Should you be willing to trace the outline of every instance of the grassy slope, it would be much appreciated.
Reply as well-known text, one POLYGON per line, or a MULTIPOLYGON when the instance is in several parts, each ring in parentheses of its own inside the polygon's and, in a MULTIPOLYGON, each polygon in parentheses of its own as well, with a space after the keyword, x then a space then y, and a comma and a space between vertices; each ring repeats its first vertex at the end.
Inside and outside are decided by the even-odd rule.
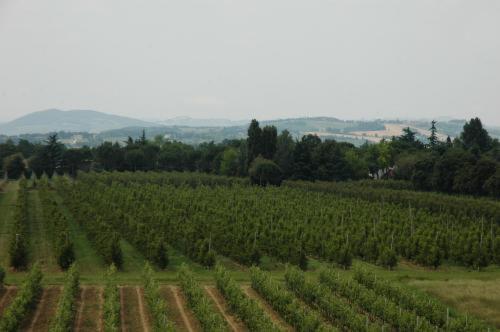
POLYGON ((29 223, 30 249, 30 256, 29 260, 31 264, 37 261, 42 264, 43 273, 52 273, 60 271, 60 269, 55 258, 50 237, 50 235, 43 221, 42 214, 42 209, 40 199, 37 190, 30 190, 28 194, 28 203, 29 209, 28 213, 29 223))
POLYGON ((0 192, 0 265, 5 268, 9 265, 8 244, 9 246, 10 236, 11 224, 13 217, 13 206, 16 202, 17 196, 18 182, 8 182, 5 186, 3 192, 0 192))

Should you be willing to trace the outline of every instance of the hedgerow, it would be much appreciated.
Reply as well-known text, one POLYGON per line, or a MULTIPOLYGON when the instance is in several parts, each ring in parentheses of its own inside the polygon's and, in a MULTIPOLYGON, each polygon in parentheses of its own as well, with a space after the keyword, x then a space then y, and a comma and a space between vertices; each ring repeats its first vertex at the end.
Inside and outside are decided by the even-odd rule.
POLYGON ((151 314, 153 318, 152 326, 154 331, 164 331, 171 332, 175 330, 172 324, 169 320, 167 316, 168 309, 166 304, 164 300, 160 294, 160 290, 159 285, 154 278, 153 274, 153 270, 150 264, 146 263, 143 272, 143 280, 145 296, 147 304, 150 310, 151 314))
POLYGON ((214 308, 191 272, 184 264, 180 269, 178 276, 182 291, 186 297, 188 305, 200 323, 204 331, 209 332, 216 332, 229 331, 226 321, 223 318, 214 308))
POLYGON ((5 332, 11 332, 18 331, 22 322, 29 312, 34 309, 42 291, 42 287, 41 283, 43 276, 39 264, 35 263, 31 269, 22 284, 12 303, 7 308, 0 319, 0 331, 5 332))
POLYGON ((74 319, 76 310, 76 299, 79 292, 79 273, 75 264, 74 264, 67 270, 63 291, 59 299, 56 312, 49 329, 50 332, 60 332, 71 331, 72 329, 74 319))

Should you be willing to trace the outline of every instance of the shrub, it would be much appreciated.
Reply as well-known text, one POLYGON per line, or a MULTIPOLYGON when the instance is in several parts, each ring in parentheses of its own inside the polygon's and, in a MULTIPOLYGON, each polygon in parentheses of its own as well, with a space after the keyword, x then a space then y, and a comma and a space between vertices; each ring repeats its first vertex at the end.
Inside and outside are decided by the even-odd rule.
POLYGON ((260 156, 254 160, 250 166, 249 172, 250 178, 252 184, 257 184, 262 186, 271 185, 280 185, 282 181, 282 172, 280 168, 277 164, 260 156))

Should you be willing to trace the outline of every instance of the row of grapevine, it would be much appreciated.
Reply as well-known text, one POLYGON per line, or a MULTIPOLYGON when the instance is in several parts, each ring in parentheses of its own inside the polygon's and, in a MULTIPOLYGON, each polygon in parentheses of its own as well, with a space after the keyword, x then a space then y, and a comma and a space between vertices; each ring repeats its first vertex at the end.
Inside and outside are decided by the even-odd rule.
POLYGON ((315 282, 307 281, 304 273, 295 268, 288 268, 285 274, 285 280, 288 287, 299 297, 311 306, 318 308, 329 321, 336 324, 343 329, 353 331, 383 331, 382 326, 375 322, 371 322, 368 316, 358 313, 349 302, 334 295, 323 285, 315 282))
POLYGON ((70 236, 68 225, 68 221, 64 215, 60 211, 57 203, 51 195, 47 186, 41 186, 38 192, 41 201, 42 209, 42 221, 47 229, 47 234, 48 234, 59 266, 63 269, 69 268, 75 259, 73 245, 70 236))
POLYGON ((344 297, 362 308, 400 331, 435 331, 437 328, 424 318, 419 316, 413 312, 404 309, 393 302, 386 297, 378 295, 372 290, 358 283, 357 281, 343 278, 333 270, 323 270, 320 274, 320 282, 329 288, 334 293, 344 297))
POLYGON ((69 189, 74 185, 65 178, 59 178, 56 184, 56 187, 65 204, 67 205, 76 221, 84 228, 87 233, 89 239, 93 244, 106 263, 113 264, 120 269, 123 262, 122 253, 120 245, 120 237, 112 225, 100 215, 100 211, 95 207, 93 202, 83 200, 79 201, 75 191, 69 189), (65 186, 61 185, 63 183, 67 184, 65 186))
POLYGON ((285 181, 283 185, 292 188, 299 188, 308 191, 313 191, 329 193, 347 197, 352 197, 372 201, 384 201, 427 210, 434 213, 447 213, 460 218, 466 217, 478 220, 482 218, 490 219, 497 223, 500 223, 500 203, 496 200, 488 198, 480 198, 452 195, 442 193, 430 192, 421 192, 412 190, 400 182, 393 182, 393 187, 386 181, 364 181, 342 182, 325 182, 285 181))
POLYGON ((132 183, 145 184, 167 185, 180 186, 188 186, 195 188, 202 185, 212 187, 217 186, 250 185, 249 180, 245 178, 231 177, 195 172, 178 172, 174 171, 170 172, 147 172, 137 171, 135 172, 103 172, 97 173, 91 172, 78 174, 79 179, 100 181, 104 181, 107 185, 111 185, 113 183, 119 183, 125 185, 132 183))
POLYGON ((385 296, 407 310, 414 311, 417 315, 427 318, 431 323, 450 331, 487 331, 488 327, 482 322, 476 319, 470 317, 466 317, 448 308, 438 301, 426 294, 395 285, 387 280, 379 278, 371 272, 361 269, 355 269, 354 279, 366 287, 371 289, 380 296, 385 296))
POLYGON ((220 314, 215 311, 206 295, 192 274, 184 264, 179 271, 178 278, 183 292, 187 299, 188 306, 189 306, 200 323, 205 332, 220 332, 229 330, 226 322, 220 314))
POLYGON ((60 332, 71 331, 74 320, 76 309, 76 301, 79 291, 79 273, 74 263, 67 271, 63 291, 59 299, 55 316, 52 321, 50 327, 49 332, 60 332))
MULTIPOLYGON (((84 218, 92 218, 100 221, 100 227, 108 227, 112 230, 114 238, 122 237, 135 246, 150 261, 160 268, 165 268, 168 263, 167 245, 163 235, 155 228, 153 223, 143 217, 136 218, 136 211, 142 204, 140 200, 135 202, 128 202, 125 204, 114 197, 105 197, 101 189, 102 184, 97 184, 85 190, 73 190, 68 198, 68 203, 72 206, 78 207, 78 212, 81 217, 81 223, 88 223, 87 231, 92 232, 92 221, 84 218), (92 204, 84 204, 81 202, 88 202, 92 199, 92 204)), ((121 258, 117 244, 113 248, 112 243, 104 242, 103 244, 110 246, 107 250, 116 253, 116 258, 111 261, 119 267, 121 262, 121 258)), ((63 189, 60 185, 56 188, 63 189)), ((59 183, 64 182, 60 179, 59 183)))
POLYGON ((34 309, 42 291, 41 281, 43 276, 39 265, 35 263, 29 272, 27 277, 23 282, 18 293, 8 308, 4 311, 3 315, 0 319, 0 331, 5 332, 13 332, 18 331, 23 320, 30 311, 34 309))
POLYGON ((152 266, 147 263, 144 268, 143 275, 143 281, 146 301, 152 315, 153 320, 152 325, 155 332, 165 331, 170 332, 174 331, 172 323, 168 320, 167 313, 167 306, 160 294, 160 290, 159 285, 155 279, 154 279, 152 266))
POLYGON ((316 312, 300 304, 293 294, 288 291, 278 282, 274 280, 265 272, 256 267, 251 267, 251 276, 252 288, 260 294, 283 318, 299 332, 326 331, 336 331, 336 328, 324 324, 319 316, 316 312))
MULTIPOLYGON (((69 197, 74 197, 75 204, 82 206, 90 205, 103 220, 116 229, 148 257, 155 257, 154 243, 167 242, 198 262, 211 267, 215 262, 215 253, 227 256, 245 265, 258 265, 262 255, 272 256, 283 262, 306 266, 306 256, 318 257, 348 267, 353 257, 390 267, 394 266, 400 256, 423 265, 436 267, 445 261, 478 268, 494 263, 500 263, 500 227, 491 221, 472 219, 466 216, 456 217, 447 213, 430 213, 424 209, 409 208, 396 204, 362 200, 321 192, 312 193, 299 189, 266 187, 262 188, 236 185, 226 186, 177 186, 166 184, 159 185, 145 181, 135 183, 128 172, 110 175, 84 175, 73 184, 62 186, 69 197)), ((155 173, 152 178, 156 179, 162 176, 155 173)))
POLYGON ((9 253, 10 257, 10 265, 17 269, 21 269, 26 268, 28 261, 28 249, 29 245, 28 232, 28 202, 27 181, 23 179, 19 181, 19 187, 16 205, 14 211, 14 218, 10 233, 9 253))
POLYGON ((120 300, 120 296, 118 286, 116 280, 116 269, 114 265, 111 265, 105 276, 104 300, 103 309, 103 314, 104 320, 103 324, 104 332, 116 332, 120 331, 120 313, 121 309, 120 300))
POLYGON ((255 300, 251 299, 247 296, 244 293, 237 282, 230 277, 228 273, 221 265, 217 265, 215 275, 217 287, 226 300, 232 312, 233 312, 243 321, 250 331, 263 332, 281 331, 281 329, 273 323, 269 316, 264 311, 255 300))

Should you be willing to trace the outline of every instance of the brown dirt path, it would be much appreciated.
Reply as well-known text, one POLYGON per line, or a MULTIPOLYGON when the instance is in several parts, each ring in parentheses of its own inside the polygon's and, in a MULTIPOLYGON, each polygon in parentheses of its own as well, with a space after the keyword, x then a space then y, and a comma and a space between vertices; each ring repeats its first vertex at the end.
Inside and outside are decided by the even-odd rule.
POLYGON ((120 289, 120 296, 122 307, 122 332, 130 331, 135 332, 142 331, 147 332, 143 323, 144 322, 141 318, 141 312, 139 300, 135 286, 121 286, 120 289))
POLYGON ((82 322, 83 316, 83 311, 85 304, 85 294, 87 290, 87 287, 82 287, 81 285, 80 289, 79 296, 76 303, 76 307, 77 309, 75 317, 75 323, 74 330, 76 331, 80 331, 81 329, 82 322))
POLYGON ((230 313, 224 298, 215 287, 211 286, 205 286, 204 288, 206 292, 210 297, 213 301, 218 309, 225 319, 232 330, 236 332, 243 332, 248 330, 242 322, 238 318, 234 316, 230 313))
POLYGON ((137 296, 141 321, 142 321, 143 329, 146 332, 150 332, 151 330, 151 318, 149 313, 146 309, 144 303, 144 296, 142 288, 141 288, 137 286, 135 288, 137 296))
POLYGON ((94 286, 81 286, 80 296, 77 305, 77 313, 75 319, 74 332, 95 332, 102 331, 102 304, 103 300, 102 295, 102 288, 94 286))
POLYGON ((8 286, 4 286, 0 292, 1 296, 0 301, 0 317, 1 317, 6 308, 10 305, 14 298, 17 293, 17 289, 16 287, 8 286))
POLYGON ((60 295, 62 291, 62 287, 58 286, 51 286, 44 289, 40 300, 36 307, 35 312, 28 316, 21 330, 29 332, 39 332, 48 331, 50 326, 50 321, 54 316, 57 309, 58 300, 60 295))
POLYGON ((248 297, 254 299, 269 316, 273 321, 276 325, 280 327, 286 331, 295 331, 295 329, 286 322, 267 302, 254 290, 249 286, 242 286, 243 290, 248 297))
POLYGON ((163 297, 167 303, 169 310, 169 317, 175 325, 176 330, 180 331, 189 332, 195 332, 202 331, 201 327, 199 323, 192 312, 187 309, 186 302, 183 295, 178 287, 174 286, 165 286, 161 288, 161 292, 163 297))

